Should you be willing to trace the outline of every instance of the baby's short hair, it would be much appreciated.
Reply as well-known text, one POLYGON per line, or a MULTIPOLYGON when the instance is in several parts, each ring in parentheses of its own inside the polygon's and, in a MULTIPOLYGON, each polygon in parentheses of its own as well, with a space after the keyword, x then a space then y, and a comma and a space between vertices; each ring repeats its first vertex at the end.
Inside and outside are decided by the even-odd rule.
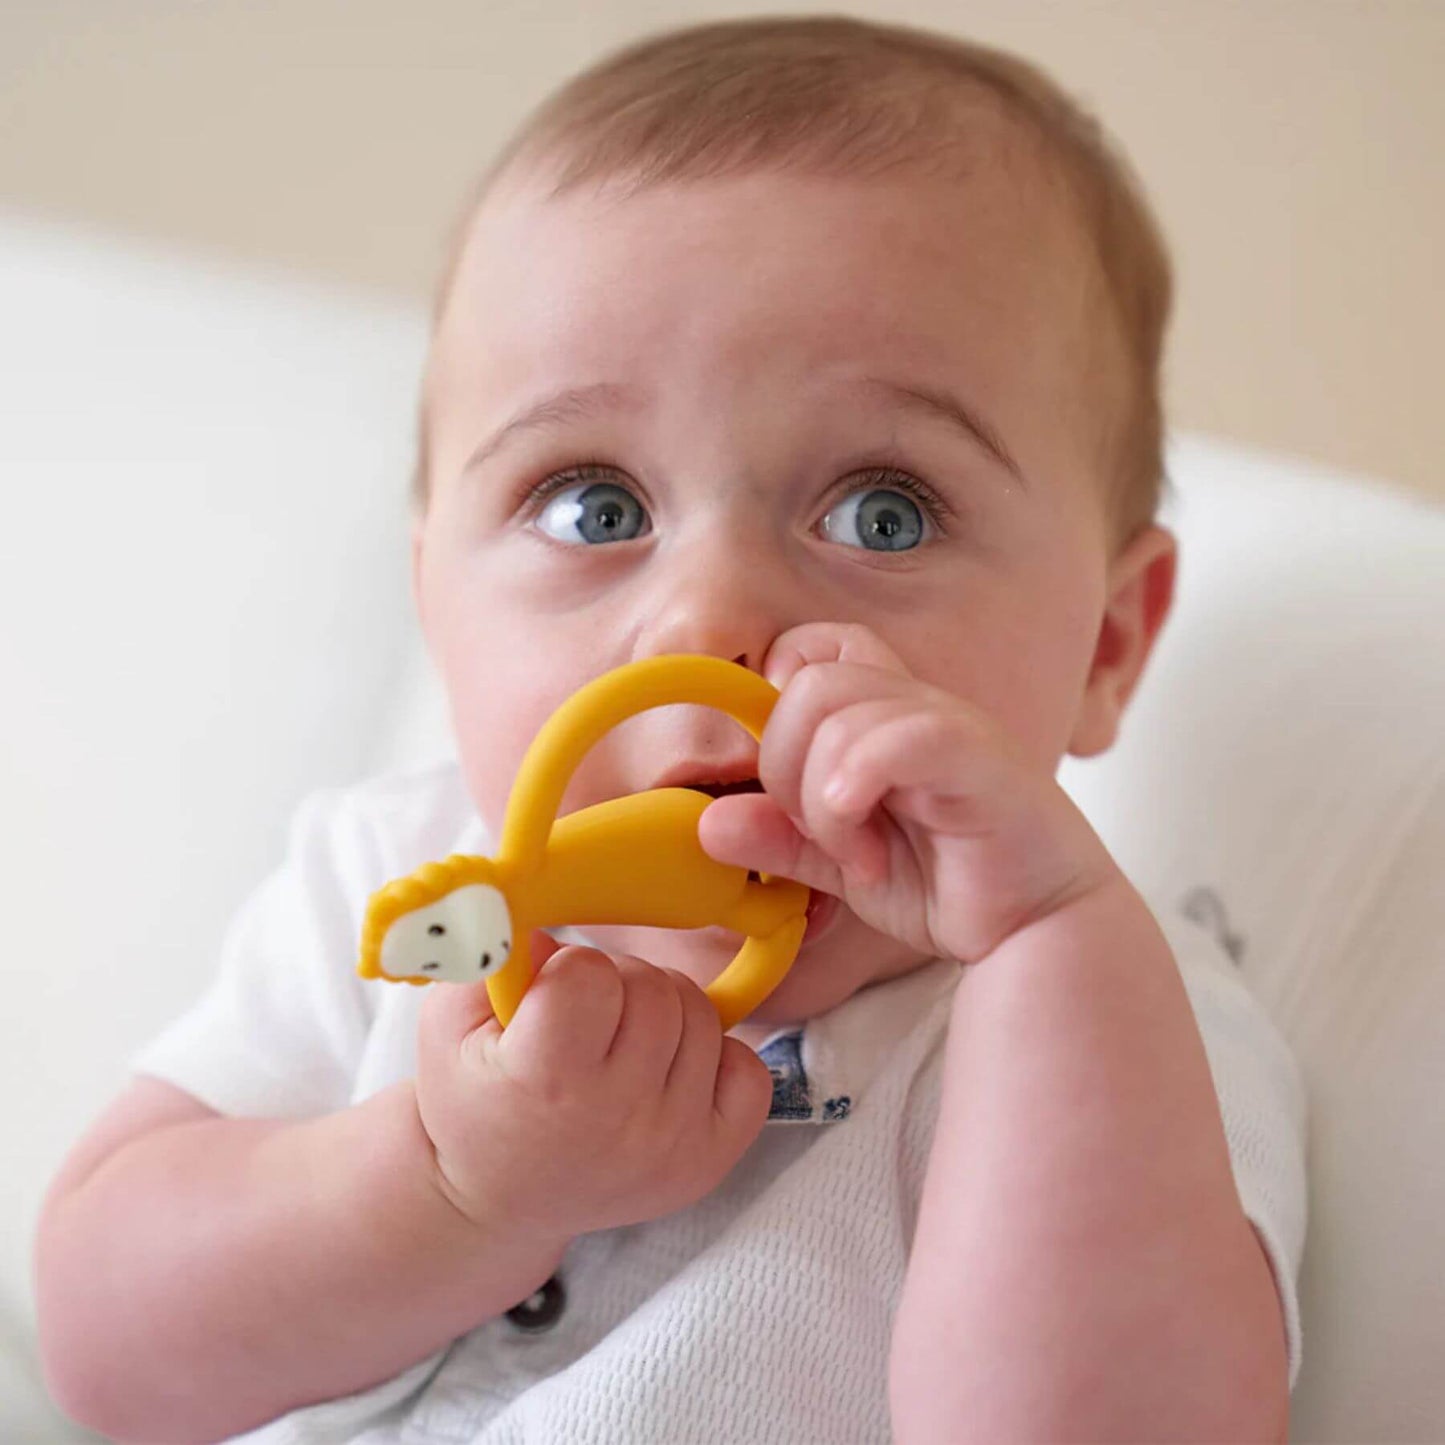
MULTIPOLYGON (((785 167, 820 176, 866 178, 911 171, 940 179, 965 176, 978 157, 965 145, 982 103, 1018 123, 1071 201, 1094 254, 1126 375, 1123 415, 1103 419, 1099 461, 1113 493, 1109 499, 1117 538, 1126 537, 1156 511, 1164 478, 1161 361, 1173 290, 1168 251, 1133 170, 1096 121, 1040 69, 1011 54, 935 32, 838 16, 753 18, 701 24, 656 34, 618 50, 568 80, 527 117, 486 169, 460 214, 434 298, 433 323, 442 315, 473 215, 502 175, 532 167, 549 172, 554 197, 588 183, 622 181, 637 187, 785 167)), ((424 387, 413 498, 423 506, 429 484, 424 387)))

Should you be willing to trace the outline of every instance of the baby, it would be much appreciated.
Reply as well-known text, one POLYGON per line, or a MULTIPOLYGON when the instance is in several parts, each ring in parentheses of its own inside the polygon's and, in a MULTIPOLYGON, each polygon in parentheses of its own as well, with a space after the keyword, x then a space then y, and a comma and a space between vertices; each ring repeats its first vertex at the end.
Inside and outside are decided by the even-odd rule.
POLYGON ((1304 1220, 1298 1082, 1283 1043, 1209 938, 1143 901, 1053 777, 1061 756, 1108 749, 1171 603, 1175 544, 1153 520, 1162 471, 1159 371, 1170 272, 1150 214, 1100 133, 1046 78, 1014 58, 924 32, 825 18, 743 20, 666 34, 625 50, 564 86, 504 150, 463 219, 439 294, 423 398, 413 551, 416 607, 449 699, 459 763, 314 796, 298 814, 288 859, 236 921, 213 990, 135 1060, 137 1077, 67 1160, 48 1197, 36 1248, 42 1349, 52 1389, 68 1413, 119 1440, 413 1441, 1283 1440, 1299 1345, 1295 1284, 1304 1220), (759 746, 720 712, 672 706, 631 717, 591 751, 571 781, 563 811, 656 786, 689 784, 713 793, 698 834, 709 855, 816 889, 806 940, 785 982, 727 1036, 702 991, 738 948, 736 934, 613 926, 536 937, 542 968, 505 1033, 481 984, 404 988, 355 976, 362 914, 371 891, 432 857, 491 852, 523 751, 557 704, 615 665, 663 653, 714 654, 764 674, 781 693, 759 746))

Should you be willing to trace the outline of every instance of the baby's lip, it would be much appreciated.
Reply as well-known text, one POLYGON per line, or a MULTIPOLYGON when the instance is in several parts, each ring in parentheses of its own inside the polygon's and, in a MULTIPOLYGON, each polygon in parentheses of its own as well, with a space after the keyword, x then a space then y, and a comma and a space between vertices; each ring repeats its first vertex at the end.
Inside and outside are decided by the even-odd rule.
POLYGON ((741 793, 759 792, 763 791, 761 783, 757 778, 750 778, 728 783, 699 783, 690 785, 698 791, 704 792, 714 798, 741 793))
MULTIPOLYGON (((838 897, 811 888, 806 912, 807 924, 800 948, 808 946, 816 939, 831 932, 843 911, 844 905, 838 897)), ((735 941, 744 937, 738 931, 718 925, 712 925, 694 932, 735 941)))
POLYGON ((655 788, 690 787, 716 797, 731 793, 763 791, 757 775, 757 757, 725 761, 685 763, 663 773, 651 786, 655 788))
MULTIPOLYGON (((651 786, 656 789, 672 787, 688 787, 706 794, 715 799, 724 796, 765 791, 757 775, 757 757, 755 753, 750 757, 718 762, 696 762, 681 764, 662 774, 651 786)), ((751 870, 748 875, 749 881, 758 881, 759 874, 751 870)))
POLYGON ((822 934, 830 930, 842 907, 841 899, 813 888, 810 893, 807 909, 807 926, 801 945, 806 945, 822 934))

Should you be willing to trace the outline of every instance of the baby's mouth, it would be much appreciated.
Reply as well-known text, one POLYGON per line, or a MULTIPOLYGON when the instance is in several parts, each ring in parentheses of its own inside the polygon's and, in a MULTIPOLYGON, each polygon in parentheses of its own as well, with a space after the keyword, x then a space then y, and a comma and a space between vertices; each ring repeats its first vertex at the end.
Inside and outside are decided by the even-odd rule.
MULTIPOLYGON (((813 888, 807 906, 807 928, 803 941, 804 945, 827 930, 836 918, 840 907, 840 899, 813 888)), ((727 783, 692 782, 685 784, 714 798, 741 793, 763 792, 759 778, 751 777, 727 783)), ((748 882, 762 882, 758 872, 751 869, 748 874, 748 882)))
MULTIPOLYGON (((762 792, 763 788, 759 779, 754 776, 727 783, 691 783, 686 785, 715 799, 720 797, 737 794, 762 792)), ((751 869, 748 874, 748 882, 761 882, 760 875, 751 869)))
POLYGON ((842 906, 841 901, 835 896, 811 888, 806 911, 807 924, 801 946, 805 945, 828 930, 837 917, 842 906))
POLYGON ((728 783, 693 783, 687 785, 714 798, 741 793, 762 792, 763 788, 759 779, 755 777, 728 783))
MULTIPOLYGON (((842 909, 841 899, 816 889, 810 889, 808 902, 806 906, 806 929, 799 946, 804 947, 831 929, 842 909)), ((697 931, 734 942, 743 936, 736 931, 716 924, 697 931)), ((755 873, 750 873, 748 881, 760 881, 755 873)))

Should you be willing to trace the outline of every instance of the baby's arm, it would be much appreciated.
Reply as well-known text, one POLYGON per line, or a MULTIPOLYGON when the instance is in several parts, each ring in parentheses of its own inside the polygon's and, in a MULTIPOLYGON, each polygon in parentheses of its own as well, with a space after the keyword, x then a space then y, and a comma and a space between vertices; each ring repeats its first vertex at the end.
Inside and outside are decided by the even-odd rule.
POLYGON ((938 1121, 892 1350, 891 1395, 899 1440, 1135 1438, 1285 1439, 1287 1423, 1286 1346, 1280 1303, 1266 1255, 1241 1209, 1205 1053, 1166 939, 1141 899, 1122 879, 1016 933, 965 975, 953 1004, 938 1121))
POLYGON ((492 1016, 485 986, 433 985, 420 1011, 417 1076, 358 1105, 302 1122, 219 1117, 157 1081, 139 1082, 66 1167, 44 1208, 36 1253, 42 1351, 52 1388, 67 1411, 113 1438, 162 1444, 230 1436, 300 1406, 379 1383, 529 1295, 545 1281, 576 1234, 648 1220, 690 1204, 715 1188, 763 1127, 772 1094, 765 1065, 739 1040, 724 1038, 718 1016, 700 988, 678 973, 571 947, 548 958, 504 1035, 492 1016))
POLYGON ((222 1117, 166 1083, 137 1078, 76 1151, 53 1185, 42 1216, 36 1252, 42 1354, 51 1388, 67 1414, 115 1439, 164 1442, 209 1440, 240 1432, 302 1404, 353 1391, 388 1377, 533 1292, 551 1273, 567 1240, 531 1232, 525 1220, 501 1215, 480 1228, 457 1210, 440 1186, 411 1083, 399 1085, 359 1105, 303 1122, 222 1117))
MULTIPOLYGON (((951 1006, 939 1108, 908 1268, 896 1313, 889 1366, 891 1418, 899 1441, 1278 1438, 1284 1431, 1288 1395, 1287 1306, 1238 1194, 1207 1057, 1167 937, 1048 767, 981 708, 919 679, 877 635, 857 624, 805 623, 774 640, 763 669, 781 693, 761 739, 758 771, 765 793, 718 798, 700 817, 699 839, 712 857, 835 892, 865 922, 917 951, 967 964, 951 1006)), ((1107 674, 1099 707, 1118 710, 1129 689, 1107 674)))

